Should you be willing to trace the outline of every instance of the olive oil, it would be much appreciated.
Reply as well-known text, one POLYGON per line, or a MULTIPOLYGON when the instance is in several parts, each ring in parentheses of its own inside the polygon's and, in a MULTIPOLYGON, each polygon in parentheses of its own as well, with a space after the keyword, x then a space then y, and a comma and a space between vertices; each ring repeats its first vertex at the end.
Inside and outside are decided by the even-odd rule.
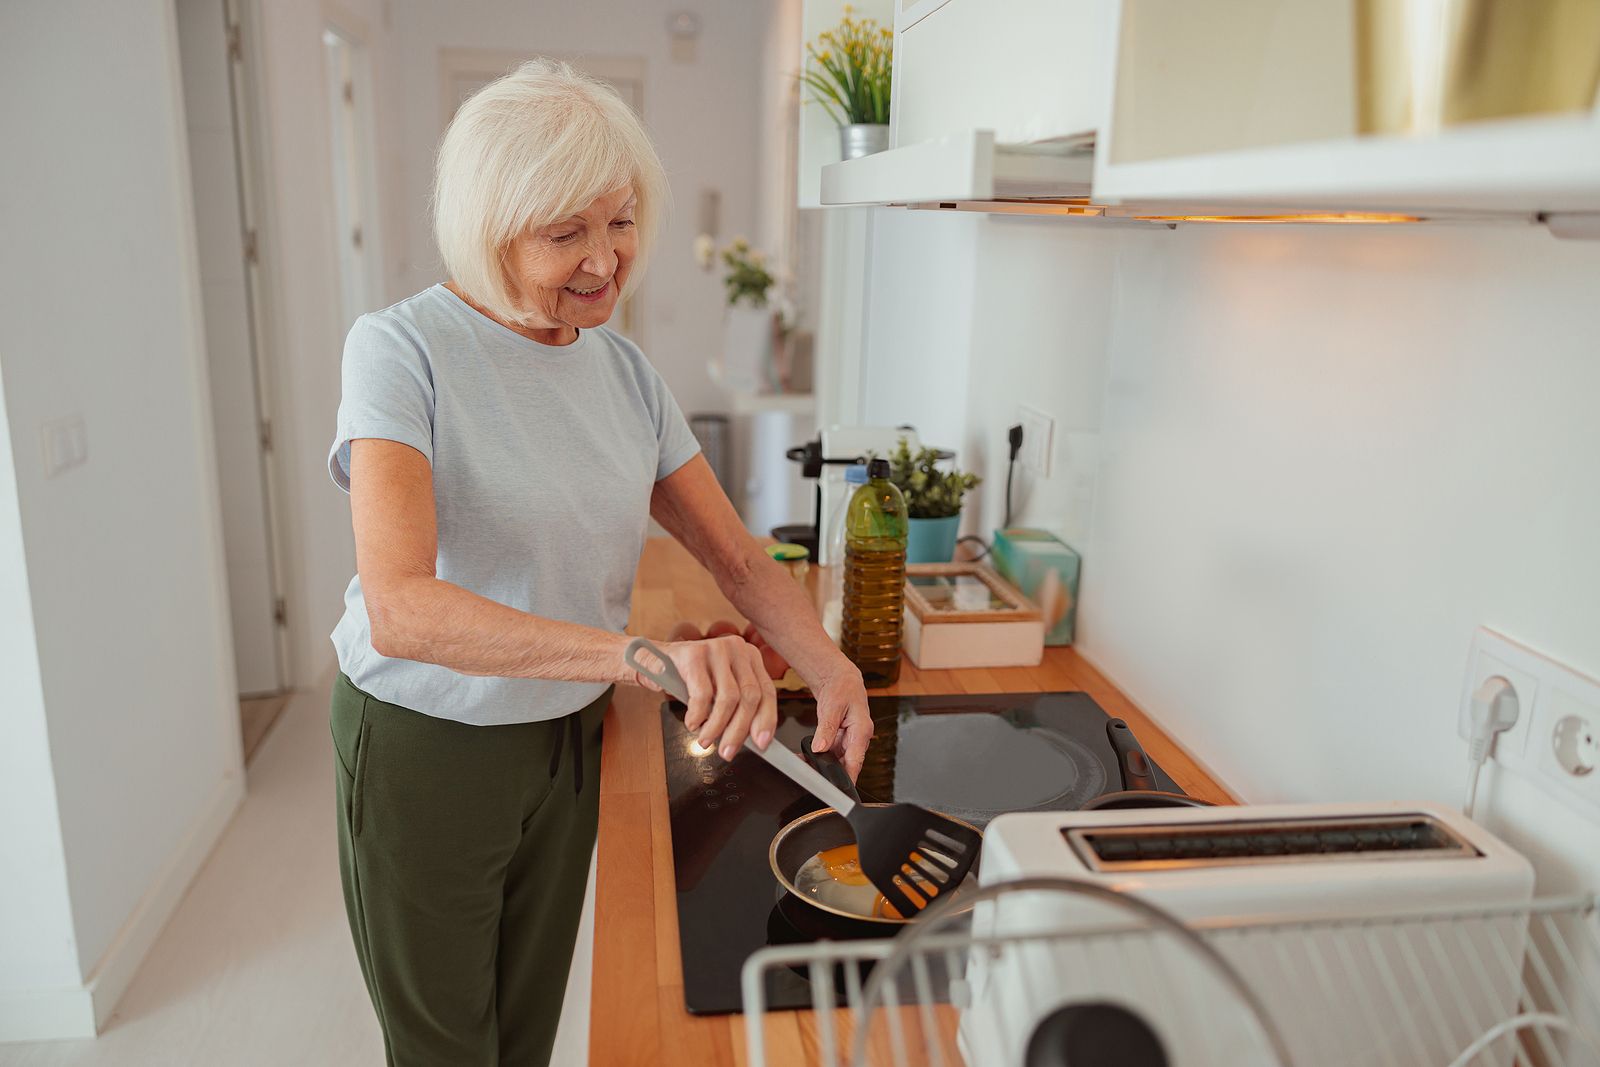
POLYGON ((868 468, 868 482, 856 490, 849 501, 845 518, 846 533, 841 649, 861 671, 866 687, 879 687, 893 684, 899 675, 904 606, 903 594, 908 527, 905 503, 899 489, 888 480, 889 461, 875 458, 868 468))

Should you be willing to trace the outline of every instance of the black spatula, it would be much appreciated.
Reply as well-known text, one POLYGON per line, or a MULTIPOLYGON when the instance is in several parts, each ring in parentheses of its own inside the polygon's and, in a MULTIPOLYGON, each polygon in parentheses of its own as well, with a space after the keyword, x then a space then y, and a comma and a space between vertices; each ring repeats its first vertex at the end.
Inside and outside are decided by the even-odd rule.
MULTIPOLYGON (((978 832, 952 819, 908 803, 871 807, 852 798, 782 744, 773 743, 763 752, 747 739, 744 746, 845 817, 855 834, 862 873, 901 915, 908 917, 921 911, 947 890, 959 886, 977 858, 982 839, 978 832)), ((688 688, 668 657, 644 638, 635 638, 625 649, 624 662, 678 700, 688 702, 688 688), (636 658, 639 650, 647 651, 664 666, 659 670, 646 666, 636 658)))

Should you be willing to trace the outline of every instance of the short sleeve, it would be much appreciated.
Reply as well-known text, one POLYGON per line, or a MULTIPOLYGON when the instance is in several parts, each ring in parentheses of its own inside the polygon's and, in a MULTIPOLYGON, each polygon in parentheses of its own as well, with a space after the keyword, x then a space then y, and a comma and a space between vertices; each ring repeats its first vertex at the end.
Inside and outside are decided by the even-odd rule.
POLYGON ((650 381, 653 395, 649 400, 659 446, 656 481, 660 481, 676 471, 702 450, 675 399, 660 376, 652 370, 650 381))
POLYGON ((434 387, 430 364, 422 347, 406 329, 391 317, 380 313, 364 315, 356 321, 346 340, 341 367, 342 388, 334 441, 329 457, 329 471, 335 483, 347 493, 350 489, 350 442, 357 438, 389 439, 413 447, 433 463, 434 387))

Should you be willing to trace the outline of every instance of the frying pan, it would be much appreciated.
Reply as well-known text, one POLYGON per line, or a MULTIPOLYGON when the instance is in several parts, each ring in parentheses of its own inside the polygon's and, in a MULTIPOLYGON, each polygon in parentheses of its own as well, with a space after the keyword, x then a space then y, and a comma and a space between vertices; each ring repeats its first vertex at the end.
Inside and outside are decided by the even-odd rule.
POLYGON ((1104 810, 1157 807, 1213 806, 1210 802, 1180 793, 1161 790, 1150 763, 1140 744, 1124 720, 1114 717, 1107 724, 1108 737, 1117 756, 1123 787, 1121 791, 1102 794, 1083 804, 1081 810, 1104 810))
MULTIPOLYGON (((846 819, 830 808, 823 808, 794 819, 777 832, 769 848, 769 863, 775 878, 789 898, 827 915, 844 926, 880 930, 887 933, 914 920, 871 916, 837 908, 797 889, 796 880, 800 869, 821 851, 855 842, 854 832, 846 819)), ((854 798, 859 798, 856 789, 846 770, 831 753, 813 753, 809 736, 800 744, 800 750, 809 762, 833 784, 854 798)), ((970 873, 962 886, 975 886, 975 878, 970 873)), ((977 833, 982 833, 969 823, 955 819, 977 833)), ((869 807, 888 806, 868 803, 869 807)))

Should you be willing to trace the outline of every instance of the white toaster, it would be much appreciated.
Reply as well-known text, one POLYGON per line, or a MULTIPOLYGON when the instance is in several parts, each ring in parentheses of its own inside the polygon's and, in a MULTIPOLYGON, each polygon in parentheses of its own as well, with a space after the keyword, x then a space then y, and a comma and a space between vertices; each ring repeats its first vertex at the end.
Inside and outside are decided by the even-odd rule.
MULTIPOLYGON (((1522 914, 1461 915, 1476 908, 1528 903, 1532 896, 1534 871, 1522 856, 1453 809, 1436 805, 1352 803, 1020 813, 998 816, 986 829, 980 881, 985 885, 1032 877, 1066 878, 1129 894, 1197 927, 1247 925, 1252 930, 1205 935, 1255 994, 1283 1036, 1297 1064, 1448 1064, 1485 1026, 1515 1013, 1527 919, 1522 914), (1447 913, 1448 937, 1417 923, 1396 924, 1379 918, 1395 913, 1447 913)), ((1043 892, 1011 895, 974 910, 974 938, 1027 936, 1027 940, 971 955, 960 1036, 970 1065, 1030 1063, 1029 1043, 1051 1018, 1085 1004, 1108 1004, 1131 1012, 1148 1026, 1172 1065, 1273 1063, 1245 1003, 1190 944, 1173 935, 1149 935, 1137 916, 1089 896, 1043 892)), ((1474 1065, 1500 1062, 1487 1053, 1474 1065)))

